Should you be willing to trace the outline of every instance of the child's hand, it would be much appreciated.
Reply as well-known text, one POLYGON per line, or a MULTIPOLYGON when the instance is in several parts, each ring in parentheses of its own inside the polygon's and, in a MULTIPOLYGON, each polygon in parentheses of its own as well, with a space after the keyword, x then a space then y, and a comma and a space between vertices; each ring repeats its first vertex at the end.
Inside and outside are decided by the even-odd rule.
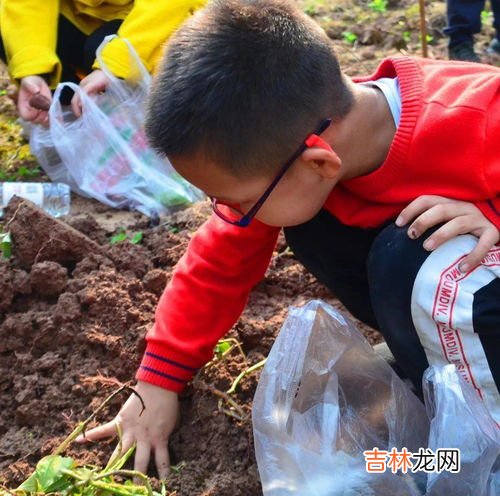
MULTIPOLYGON (((99 70, 95 70, 88 75, 80 82, 80 86, 87 95, 91 95, 105 91, 110 81, 103 71, 99 70)), ((77 117, 81 116, 82 112, 82 106, 80 98, 75 94, 71 102, 72 109, 77 117)))
POLYGON ((411 202, 400 214, 396 221, 396 225, 402 226, 413 220, 408 229, 409 238, 416 239, 431 227, 441 223, 446 223, 433 233, 424 243, 424 248, 431 251, 450 239, 462 234, 470 233, 479 238, 478 244, 474 249, 463 261, 460 266, 463 273, 479 264, 493 246, 500 241, 500 233, 496 226, 490 222, 474 204, 467 202, 450 199, 438 196, 424 195, 411 202))
POLYGON ((48 102, 52 102, 52 95, 49 87, 45 80, 40 76, 35 75, 22 78, 20 83, 17 107, 20 117, 24 120, 39 124, 48 125, 48 112, 34 107, 30 105, 30 99, 37 94, 47 98, 48 102))
POLYGON ((178 394, 144 382, 139 381, 135 389, 145 403, 145 409, 141 415, 142 405, 139 399, 135 394, 131 395, 113 420, 86 432, 85 436, 81 435, 77 438, 78 442, 94 441, 109 437, 115 437, 117 433, 117 424, 119 424, 122 434, 122 441, 121 452, 118 452, 118 445, 111 457, 121 456, 132 446, 136 444, 134 469, 146 474, 151 452, 153 450, 159 478, 164 480, 169 473, 170 463, 167 445, 169 436, 176 425, 178 414, 178 394))

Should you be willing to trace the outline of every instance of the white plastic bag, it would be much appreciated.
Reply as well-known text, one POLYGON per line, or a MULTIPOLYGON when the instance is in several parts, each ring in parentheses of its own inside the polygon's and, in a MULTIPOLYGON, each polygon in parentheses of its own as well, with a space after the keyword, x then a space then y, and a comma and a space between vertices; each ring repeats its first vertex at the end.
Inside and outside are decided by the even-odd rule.
POLYGON ((384 360, 378 356, 354 325, 332 307, 320 301, 311 301, 303 307, 290 309, 289 315, 271 351, 260 379, 253 403, 253 421, 256 456, 265 496, 299 495, 318 496, 337 495, 350 496, 359 495, 410 496, 423 494, 417 487, 425 487, 425 477, 394 474, 390 471, 375 475, 367 472, 363 452, 377 447, 381 450, 406 447, 409 451, 415 451, 427 441, 428 423, 424 407, 384 360))
POLYGON ((257 387, 252 410, 256 458, 265 496, 305 495, 312 496, 449 496, 500 496, 500 433, 499 428, 474 390, 460 378, 453 365, 429 368, 424 377, 424 394, 428 410, 399 378, 387 363, 376 354, 363 336, 347 318, 330 306, 320 301, 312 301, 303 307, 290 309, 289 315, 271 351, 257 387), (413 466, 405 472, 401 470, 394 474, 389 466, 381 473, 368 472, 364 452, 375 449, 388 452, 395 448, 398 453, 404 448, 411 453, 456 449, 460 450, 459 473, 450 470, 432 471, 417 469, 415 457, 411 459, 413 466))
POLYGON ((428 474, 427 496, 451 495, 456 496, 500 496, 500 469, 494 466, 500 455, 500 430, 472 386, 464 381, 457 372, 455 366, 450 364, 442 367, 431 367, 424 373, 424 391, 426 407, 432 420, 429 441, 429 448, 434 451, 440 448, 450 448, 460 450, 460 473, 452 473, 448 471, 428 474))
MULTIPOLYGON (((62 161, 58 153, 53 141, 50 128, 40 125, 32 125, 30 128, 30 152, 34 155, 44 171, 54 183, 63 183, 69 185, 72 190, 83 196, 89 196, 81 190, 68 169, 62 161)), ((64 111, 64 118, 67 120, 74 120, 75 117, 72 111, 64 111)))
POLYGON ((31 149, 51 179, 68 183, 77 191, 82 192, 112 207, 136 209, 147 215, 166 213, 170 207, 176 207, 202 198, 203 194, 178 175, 167 160, 158 156, 147 143, 143 127, 145 114, 144 101, 152 79, 128 41, 130 54, 131 80, 123 81, 113 76, 104 64, 101 55, 103 47, 113 36, 106 38, 99 48, 96 55, 102 69, 111 81, 104 93, 91 98, 73 83, 62 83, 57 86, 49 112, 50 128, 48 132, 38 129, 31 132, 31 149), (82 116, 76 120, 67 110, 62 108, 59 98, 64 87, 69 87, 79 96, 83 108, 82 116), (56 163, 55 155, 60 156, 60 165, 56 163))

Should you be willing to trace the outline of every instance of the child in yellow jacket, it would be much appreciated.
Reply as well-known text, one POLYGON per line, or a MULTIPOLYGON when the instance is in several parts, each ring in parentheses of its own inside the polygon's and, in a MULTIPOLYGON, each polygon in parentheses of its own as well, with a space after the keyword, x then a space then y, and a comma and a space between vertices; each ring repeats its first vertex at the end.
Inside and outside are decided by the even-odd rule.
POLYGON ((79 82, 84 90, 90 94, 105 90, 107 78, 95 62, 95 52, 105 36, 117 33, 118 37, 110 42, 103 51, 103 60, 115 76, 125 78, 130 74, 128 48, 122 39, 128 39, 149 71, 153 72, 161 54, 162 45, 182 22, 195 10, 205 4, 204 0, 45 0, 0 0, 0 32, 1 36, 0 57, 7 61, 10 76, 19 83, 18 110, 23 119, 37 123, 47 122, 47 112, 31 107, 28 100, 36 93, 51 99, 51 91, 61 80, 79 82), (80 82, 78 76, 79 70, 88 75, 80 82))

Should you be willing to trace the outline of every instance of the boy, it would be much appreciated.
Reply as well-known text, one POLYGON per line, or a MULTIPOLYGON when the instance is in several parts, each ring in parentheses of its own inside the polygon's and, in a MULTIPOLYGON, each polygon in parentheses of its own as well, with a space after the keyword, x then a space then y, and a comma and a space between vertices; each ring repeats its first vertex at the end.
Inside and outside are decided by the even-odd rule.
POLYGON ((332 290, 354 315, 381 330, 401 367, 418 387, 427 364, 452 362, 475 387, 498 421, 500 375, 498 365, 500 306, 499 238, 500 214, 500 69, 474 64, 442 62, 405 57, 383 61, 375 75, 355 83, 341 73, 329 40, 323 31, 291 3, 278 0, 247 1, 217 0, 185 24, 171 41, 151 95, 147 128, 152 143, 170 158, 177 171, 213 198, 214 216, 197 232, 159 303, 155 324, 148 334, 148 345, 137 379, 137 388, 147 407, 140 418, 141 403, 132 395, 114 421, 87 432, 87 439, 93 440, 116 434, 116 422, 121 423, 124 450, 137 441, 136 469, 145 471, 152 450, 161 477, 168 472, 167 440, 176 420, 177 393, 212 355, 215 342, 232 327, 242 310, 251 287, 263 277, 281 227, 298 259, 332 290))

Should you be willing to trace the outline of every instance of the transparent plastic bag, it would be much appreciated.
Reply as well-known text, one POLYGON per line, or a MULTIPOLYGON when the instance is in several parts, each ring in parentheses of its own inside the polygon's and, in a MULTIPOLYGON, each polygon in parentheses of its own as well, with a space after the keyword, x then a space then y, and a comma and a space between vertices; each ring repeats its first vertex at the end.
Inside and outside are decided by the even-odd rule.
MULTIPOLYGON (((385 361, 377 355, 361 333, 344 315, 322 301, 313 301, 300 308, 291 308, 287 319, 271 350, 256 391, 252 412, 256 457, 265 496, 305 495, 312 496, 449 496, 500 496, 500 451, 499 428, 474 390, 459 377, 454 365, 428 368, 424 377, 424 393, 427 409, 385 361), (458 474, 446 469, 438 472, 418 469, 399 470, 394 474, 391 467, 380 473, 368 473, 364 452, 375 448, 388 452, 394 448, 400 453, 404 447, 412 454, 430 450, 436 455, 438 449, 459 449, 461 457, 458 474)), ((418 464, 412 456, 412 464, 418 464)))
POLYGON ((69 175, 66 182, 78 190, 112 207, 136 209, 147 215, 167 213, 171 207, 180 206, 203 198, 202 193, 179 176, 167 160, 157 155, 147 142, 144 130, 144 105, 151 78, 131 45, 126 41, 130 55, 131 79, 126 81, 117 78, 108 70, 101 57, 102 49, 115 36, 109 36, 103 41, 96 54, 100 66, 111 81, 105 92, 94 97, 87 96, 80 87, 72 83, 62 83, 57 86, 49 112, 50 126, 50 139, 41 131, 33 132, 31 139, 32 150, 48 174, 56 175, 63 181, 63 167, 46 165, 51 161, 44 158, 48 154, 54 158, 54 149, 69 175), (70 87, 80 98, 82 105, 82 116, 76 119, 62 107, 59 98, 64 87, 70 87))
POLYGON ((429 415, 432 419, 428 445, 431 450, 435 451, 440 448, 458 449, 460 454, 460 470, 458 474, 447 471, 429 474, 427 485, 427 496, 453 495, 458 496, 500 496, 500 466, 500 430, 473 387, 459 376, 454 365, 449 364, 441 367, 431 367, 424 373, 424 388, 425 402, 429 415))
POLYGON ((292 494, 313 496, 340 495, 346 496, 363 495, 406 496, 421 495, 425 485, 425 474, 394 474, 389 470, 382 474, 367 473, 363 451, 375 448, 385 450, 406 448, 413 451, 426 444, 428 433, 428 421, 424 406, 384 360, 377 355, 369 344, 350 321, 332 307, 320 301, 311 301, 303 307, 290 309, 289 315, 270 353, 258 385, 253 404, 253 421, 256 456, 265 496, 279 496, 292 494))
MULTIPOLYGON (((30 151, 36 157, 39 164, 51 180, 55 183, 63 183, 69 185, 71 189, 83 196, 90 196, 81 190, 73 177, 59 155, 53 141, 50 128, 40 125, 32 125, 30 133, 30 151)), ((73 112, 65 110, 64 115, 65 120, 70 120, 75 118, 73 112)))

